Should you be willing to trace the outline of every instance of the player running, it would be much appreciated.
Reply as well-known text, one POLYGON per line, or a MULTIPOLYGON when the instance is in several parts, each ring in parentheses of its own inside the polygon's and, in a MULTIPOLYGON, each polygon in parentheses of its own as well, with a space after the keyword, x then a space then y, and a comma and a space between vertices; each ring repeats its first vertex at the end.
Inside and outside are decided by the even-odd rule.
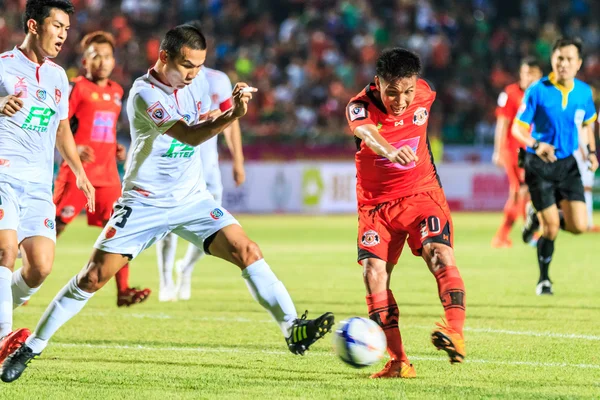
POLYGON ((0 339, 0 362, 23 342, 30 333, 28 329, 19 329, 12 332, 13 309, 25 303, 39 288, 51 271, 54 258, 56 234, 55 229, 55 208, 52 198, 52 182, 55 145, 68 166, 74 173, 74 185, 83 192, 84 203, 94 212, 94 189, 87 177, 77 152, 68 120, 68 79, 63 69, 49 59, 58 56, 66 37, 74 7, 69 0, 28 0, 25 7, 24 22, 25 39, 22 44, 10 51, 0 54, 0 339), (23 267, 12 273, 19 249, 23 257, 23 267))
POLYGON ((533 206, 529 208, 522 239, 527 243, 542 221, 542 234, 537 244, 537 255, 540 274, 536 288, 536 295, 553 295, 552 284, 548 273, 554 250, 554 242, 561 227, 575 235, 587 231, 586 206, 583 185, 577 163, 573 154, 579 147, 578 138, 580 128, 588 138, 588 168, 594 172, 598 167, 595 138, 592 125, 597 116, 590 86, 575 78, 582 64, 582 43, 577 39, 561 38, 554 43, 551 57, 552 73, 527 89, 513 127, 513 133, 517 139, 527 146, 525 161, 525 180, 528 186, 533 206), (557 204, 563 212, 560 216, 557 204), (534 130, 529 134, 532 124, 534 130))
POLYGON ((496 165, 504 167, 509 181, 509 195, 504 207, 504 218, 502 223, 491 243, 492 247, 499 248, 511 247, 512 243, 509 237, 510 231, 519 215, 525 216, 525 208, 528 192, 524 180, 524 169, 518 166, 518 153, 523 146, 511 133, 512 122, 516 115, 526 89, 534 82, 542 77, 542 70, 538 61, 532 57, 528 57, 522 60, 519 72, 519 82, 507 86, 498 98, 498 106, 496 110, 497 119, 493 160, 496 165))
POLYGON ((438 323, 430 338, 437 348, 447 352, 452 363, 462 362, 466 354, 463 336, 463 327, 465 319, 465 288, 455 262, 453 247, 453 230, 451 216, 431 154, 426 130, 431 106, 437 94, 426 81, 419 78, 422 63, 417 55, 405 49, 395 48, 383 52, 377 59, 375 80, 348 103, 347 119, 356 141, 357 192, 359 221, 358 228, 358 262, 364 267, 364 280, 367 292, 366 300, 370 317, 382 327, 386 335, 390 359, 382 371, 374 374, 370 378, 414 378, 416 373, 405 352, 399 329, 399 310, 390 287, 391 274, 407 240, 414 255, 422 257, 437 281, 439 296, 444 308, 447 322, 438 323))
MULTIPOLYGON (((156 244, 159 274, 159 301, 189 300, 191 296, 191 278, 195 263, 204 256, 204 251, 190 243, 184 258, 175 264, 175 256, 177 245, 177 234, 171 233, 156 244), (174 264, 177 282, 173 282, 173 269, 174 264)), ((219 137, 215 136, 199 146, 202 163, 202 171, 209 191, 217 203, 221 206, 223 189, 220 170, 217 141, 219 137)), ((202 66, 202 70, 208 82, 211 101, 211 113, 227 112, 232 106, 232 85, 227 75, 223 72, 202 66)), ((245 181, 244 159, 242 147, 241 133, 239 121, 236 120, 224 130, 223 134, 233 159, 233 177, 237 187, 245 181)))
POLYGON ((198 29, 189 25, 181 25, 168 31, 161 43, 159 58, 154 66, 147 74, 136 80, 130 92, 127 107, 133 140, 129 166, 124 179, 124 189, 113 214, 97 241, 88 264, 59 292, 42 317, 34 333, 3 362, 0 378, 5 382, 11 382, 19 378, 29 362, 43 351, 53 334, 84 307, 87 302, 119 269, 145 249, 172 231, 212 255, 223 259, 239 267, 253 298, 268 311, 278 324, 292 353, 301 355, 317 340, 332 329, 334 314, 326 313, 314 320, 306 320, 306 313, 298 319, 294 305, 286 289, 269 267, 256 243, 252 242, 232 215, 218 205, 207 190, 202 174, 201 161, 196 146, 216 135, 245 114, 254 89, 238 82, 232 93, 233 107, 227 112, 207 121, 202 121, 210 106, 208 85, 200 69, 206 57, 206 40, 198 29), (192 91, 189 86, 195 78, 204 81, 202 91, 192 91))
MULTIPOLYGON (((125 146, 117 143, 116 136, 117 121, 121 111, 121 102, 123 95, 123 89, 119 84, 109 79, 111 73, 115 65, 114 50, 114 39, 110 33, 99 31, 86 35, 81 42, 83 53, 83 66, 86 71, 85 76, 79 76, 73 80, 69 97, 69 117, 77 148, 87 174, 95 189, 96 197, 95 212, 87 212, 88 225, 102 228, 110 218, 113 206, 121 195, 121 184, 116 161, 124 161, 126 154, 125 146)), ((84 194, 77 189, 75 177, 64 161, 61 166, 55 183, 54 200, 56 207, 56 230, 59 237, 66 227, 82 211, 86 201, 84 194)), ((129 306, 146 300, 150 293, 150 289, 141 290, 129 287, 129 267, 127 263, 115 276, 117 287, 117 306, 129 306)))

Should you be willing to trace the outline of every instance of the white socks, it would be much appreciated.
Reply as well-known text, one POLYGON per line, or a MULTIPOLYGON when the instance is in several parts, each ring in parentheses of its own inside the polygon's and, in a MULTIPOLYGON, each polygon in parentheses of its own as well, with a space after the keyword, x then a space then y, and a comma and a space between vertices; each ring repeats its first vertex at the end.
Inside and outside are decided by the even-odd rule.
POLYGON ((159 273, 160 284, 160 288, 174 287, 173 274, 173 270, 175 259, 175 255, 177 247, 177 235, 173 233, 169 233, 165 238, 156 243, 157 255, 157 261, 159 273))
POLYGON ((586 207, 587 209, 588 219, 587 221, 590 228, 594 226, 593 219, 593 195, 592 191, 589 191, 585 190, 584 192, 586 207))
POLYGON ((58 329, 79 312, 80 312, 87 302, 94 294, 86 292, 77 286, 77 275, 67 283, 50 304, 41 318, 33 334, 26 340, 26 344, 32 349, 34 353, 41 353, 47 345, 50 338, 58 329))
POLYGON ((242 276, 245 280, 249 290, 255 300, 268 311, 279 325, 282 332, 286 338, 290 336, 292 324, 297 317, 297 312, 290 296, 282 282, 276 277, 264 259, 260 259, 244 269, 242 272, 242 276))
POLYGON ((12 293, 13 309, 14 309, 20 306, 30 299, 30 297, 40 289, 41 285, 35 288, 30 288, 24 280, 22 274, 22 267, 12 274, 12 293))
POLYGON ((187 250, 184 258, 182 261, 182 267, 181 272, 185 277, 190 277, 196 264, 199 260, 205 256, 205 252, 194 245, 190 243, 187 250))
POLYGON ((0 338, 1 338, 9 334, 12 330, 13 304, 11 285, 13 272, 6 267, 0 265, 0 338))

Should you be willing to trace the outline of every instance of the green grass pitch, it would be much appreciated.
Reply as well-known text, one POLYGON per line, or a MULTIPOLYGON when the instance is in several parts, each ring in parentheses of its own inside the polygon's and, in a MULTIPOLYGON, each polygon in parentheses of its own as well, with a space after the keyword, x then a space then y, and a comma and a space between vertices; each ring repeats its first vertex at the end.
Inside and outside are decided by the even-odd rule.
MULTIPOLYGON (((429 334, 443 313, 437 294, 435 281, 420 258, 412 256, 407 247, 393 275, 392 286, 401 311, 400 323, 406 350, 417 370, 417 379, 374 381, 367 378, 385 362, 360 370, 346 366, 333 354, 330 335, 315 344, 304 358, 290 354, 276 325, 249 294, 237 268, 212 258, 204 258, 195 268, 191 301, 165 304, 157 301, 158 281, 154 247, 148 250, 132 262, 131 283, 150 287, 155 291, 145 304, 117 309, 113 281, 91 299, 86 308, 57 333, 41 358, 33 361, 21 379, 11 384, 0 384, 0 399, 247 399, 331 398, 348 399, 433 399, 498 398, 509 399, 600 398, 600 234, 576 236, 560 232, 550 273, 554 283, 555 297, 538 297, 534 294, 537 272, 535 249, 519 243, 517 228, 513 233, 513 249, 491 250, 489 243, 500 221, 500 214, 454 214, 456 259, 467 289, 467 320, 466 325, 467 363, 452 366, 430 343, 429 334)), ((308 308, 310 318, 328 310, 334 312, 338 321, 348 317, 367 315, 361 269, 356 263, 356 216, 240 216, 240 220, 251 237, 260 244, 268 262, 290 292, 300 314, 308 308)), ((59 241, 53 273, 28 306, 15 310, 15 327, 33 327, 57 291, 85 264, 99 229, 86 227, 84 219, 78 219, 59 241)), ((178 256, 182 256, 188 243, 179 241, 178 256)))

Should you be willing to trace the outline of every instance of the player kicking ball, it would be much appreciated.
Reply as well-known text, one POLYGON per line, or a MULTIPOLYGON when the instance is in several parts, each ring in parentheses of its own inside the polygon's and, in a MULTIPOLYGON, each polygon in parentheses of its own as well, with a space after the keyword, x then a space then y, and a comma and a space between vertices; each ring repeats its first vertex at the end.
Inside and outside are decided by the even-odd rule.
POLYGON ((55 229, 55 208, 52 198, 52 181, 55 146, 74 174, 73 183, 77 190, 82 190, 83 205, 87 204, 90 211, 94 212, 94 189, 87 177, 77 152, 68 120, 68 80, 64 70, 50 60, 58 55, 67 37, 73 6, 69 0, 28 0, 25 7, 24 22, 25 39, 21 45, 0 55, 0 339, 0 362, 30 335, 29 329, 22 328, 12 331, 13 310, 22 305, 38 290, 51 271, 54 259, 56 234, 55 229), (18 249, 23 257, 23 267, 13 272, 18 249))
POLYGON ((201 160, 196 147, 220 132, 247 112, 247 105, 256 89, 250 88, 244 83, 236 84, 232 94, 233 105, 230 110, 213 119, 202 121, 210 107, 209 88, 204 76, 200 71, 206 57, 206 41, 199 29, 189 25, 181 25, 168 31, 161 43, 158 61, 147 73, 135 81, 128 99, 127 109, 131 127, 133 150, 130 154, 130 163, 124 178, 123 193, 115 207, 115 211, 96 243, 89 262, 56 296, 40 320, 34 333, 3 362, 0 377, 4 382, 11 382, 19 378, 31 360, 42 352, 55 332, 82 309, 90 298, 122 267, 141 252, 172 231, 211 255, 221 258, 239 267, 250 292, 257 302, 268 311, 278 324, 292 353, 301 355, 315 342, 331 330, 335 319, 332 313, 326 313, 314 320, 306 320, 306 314, 298 318, 295 307, 286 289, 267 264, 257 244, 251 241, 233 216, 217 204, 208 191, 201 175, 201 160), (202 90, 192 91, 190 86, 195 78, 205 81, 202 90))
POLYGON ((416 373, 405 352, 399 329, 399 310, 390 286, 391 274, 407 241, 414 255, 422 257, 437 281, 438 291, 447 322, 440 323, 430 336, 435 348, 446 351, 452 363, 462 363, 466 355, 463 334, 465 315, 465 287, 456 265, 453 249, 453 230, 450 212, 432 157, 427 136, 427 124, 431 106, 437 94, 426 81, 419 78, 422 63, 417 55, 405 49, 395 48, 383 52, 377 60, 374 81, 350 101, 347 107, 347 119, 357 145, 356 155, 358 212, 358 261, 364 269, 363 275, 367 293, 366 300, 370 318, 381 326, 386 336, 390 359, 382 371, 374 374, 370 378, 415 378, 416 373))
MULTIPOLYGON (((88 225, 102 228, 110 218, 113 206, 121 195, 121 184, 116 161, 124 161, 126 157, 125 147, 117 143, 116 136, 118 118, 121 112, 122 87, 117 83, 109 79, 115 65, 114 50, 114 39, 110 33, 97 31, 85 36, 80 43, 83 53, 83 66, 86 72, 84 76, 79 76, 72 81, 69 97, 69 118, 79 153, 85 170, 96 191, 95 212, 87 212, 88 225)), ((56 232, 58 238, 68 225, 82 211, 86 201, 84 194, 76 187, 75 177, 64 161, 61 166, 55 183, 54 200, 56 207, 56 232)), ((128 306, 145 301, 150 294, 150 289, 129 288, 129 267, 127 263, 115 276, 117 287, 117 306, 128 306)))

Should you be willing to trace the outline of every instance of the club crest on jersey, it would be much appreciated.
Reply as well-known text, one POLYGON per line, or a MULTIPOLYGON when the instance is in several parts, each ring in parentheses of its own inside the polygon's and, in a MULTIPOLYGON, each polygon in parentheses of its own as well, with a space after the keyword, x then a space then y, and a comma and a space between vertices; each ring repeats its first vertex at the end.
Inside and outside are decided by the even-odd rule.
POLYGON ((54 221, 50 219, 46 218, 44 221, 44 225, 49 229, 54 230, 55 226, 54 221))
POLYGON ((60 90, 57 88, 55 88, 55 100, 57 104, 60 103, 61 97, 62 99, 62 94, 60 90))
POLYGON ((356 102, 357 103, 354 103, 350 104, 348 108, 350 121, 360 120, 361 119, 365 119, 367 115, 367 113, 365 104, 356 102))
POLYGON ((39 100, 44 101, 46 100, 46 91, 42 89, 40 89, 36 91, 36 96, 39 100))
POLYGON ((148 114, 152 120, 158 127, 162 126, 165 122, 169 120, 170 116, 169 114, 163 106, 158 100, 146 110, 148 114))
POLYGON ((110 239, 114 237, 115 236, 117 232, 116 228, 112 227, 109 227, 106 231, 105 237, 106 239, 110 239))
POLYGON ((64 218, 72 218, 75 214, 75 210, 74 206, 65 206, 62 210, 60 214, 61 217, 64 218))
POLYGON ((420 126, 424 125, 427 121, 428 117, 428 113, 427 109, 423 107, 419 107, 415 112, 413 116, 413 124, 420 126))
POLYGON ((21 93, 20 98, 26 98, 28 93, 27 85, 25 79, 25 77, 18 77, 17 75, 16 80, 17 78, 17 83, 15 84, 14 89, 15 95, 19 93, 21 93))
POLYGON ((189 124, 191 120, 191 116, 189 114, 185 114, 184 116, 183 114, 183 118, 186 123, 189 124))
POLYGON ((379 235, 376 231, 372 230, 369 230, 362 235, 361 242, 363 246, 367 247, 371 247, 376 245, 380 243, 380 239, 379 235))
POLYGON ((2 209, 0 209, 0 220, 2 220, 4 216, 4 210, 2 209))
POLYGON ((211 218, 215 220, 217 220, 223 216, 224 214, 222 210, 218 208, 214 208, 210 213, 211 218))

